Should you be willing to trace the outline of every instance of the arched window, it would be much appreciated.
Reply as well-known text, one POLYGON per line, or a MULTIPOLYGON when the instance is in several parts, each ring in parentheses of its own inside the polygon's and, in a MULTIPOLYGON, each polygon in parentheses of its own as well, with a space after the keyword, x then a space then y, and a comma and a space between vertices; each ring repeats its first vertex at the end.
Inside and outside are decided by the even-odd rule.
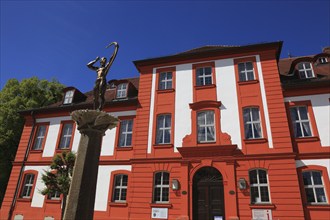
POLYGON ((322 174, 320 171, 316 171, 312 170, 314 171, 308 171, 302 172, 303 179, 305 192, 306 194, 307 201, 308 203, 327 204, 327 200, 323 181, 322 174))
POLYGON ((153 202, 156 203, 168 203, 169 201, 169 173, 167 172, 156 172, 154 176, 154 185, 153 202))
POLYGON ((35 181, 35 177, 36 178, 34 173, 26 173, 24 176, 22 187, 21 186, 20 198, 27 199, 33 198, 32 197, 33 189, 35 181))
POLYGON ((113 188, 112 201, 113 202, 126 202, 127 191, 128 179, 128 175, 122 174, 119 174, 115 175, 113 188))
POLYGON ((250 190, 251 200, 251 204, 270 203, 269 186, 268 182, 267 171, 262 169, 255 169, 249 171, 250 190))

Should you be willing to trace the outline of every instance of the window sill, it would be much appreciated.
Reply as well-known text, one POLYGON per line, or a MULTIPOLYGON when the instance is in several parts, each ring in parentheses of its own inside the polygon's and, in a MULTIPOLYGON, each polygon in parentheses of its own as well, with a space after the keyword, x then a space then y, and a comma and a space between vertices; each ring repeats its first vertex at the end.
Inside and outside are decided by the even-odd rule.
POLYGON ((64 148, 62 149, 56 149, 55 152, 58 153, 62 153, 64 151, 71 151, 71 149, 69 148, 64 148))
POLYGON ((43 152, 43 150, 35 150, 31 149, 30 152, 32 154, 39 154, 43 152))
POLYGON ((170 203, 150 203, 150 207, 154 207, 165 208, 171 208, 172 206, 172 204, 170 203))
POLYGON ((193 87, 197 90, 204 89, 212 88, 215 88, 217 86, 214 84, 211 84, 207 85, 199 85, 197 87, 197 85, 193 87))
POLYGON ((55 199, 57 200, 53 199, 55 200, 47 199, 44 201, 47 203, 56 204, 60 204, 61 202, 61 200, 59 199, 55 199))
POLYGON ((133 147, 117 147, 116 150, 119 151, 129 151, 133 150, 133 147))
POLYGON ((249 80, 247 81, 238 81, 238 85, 243 85, 254 84, 259 83, 259 80, 249 80))
POLYGON ((128 205, 128 203, 126 202, 109 202, 109 205, 115 207, 127 207, 128 205))
POLYGON ((173 146, 173 144, 154 144, 153 147, 158 149, 167 148, 172 148, 173 146))
POLYGON ((158 93, 170 93, 175 92, 175 89, 167 89, 161 90, 159 89, 155 91, 158 93))
POLYGON ((305 204, 306 208, 310 210, 329 210, 330 212, 330 205, 328 204, 305 204))
POLYGON ((250 144, 265 143, 269 141, 265 138, 260 138, 256 139, 244 139, 245 144, 250 144))
POLYGON ((277 207, 273 204, 269 203, 263 203, 265 204, 261 203, 256 203, 258 204, 252 204, 248 205, 250 206, 250 209, 274 209, 277 207))
POLYGON ((17 198, 17 201, 22 202, 31 202, 32 200, 32 198, 17 198))
POLYGON ((319 141, 319 137, 313 136, 309 137, 297 137, 295 138, 295 142, 314 142, 319 141))

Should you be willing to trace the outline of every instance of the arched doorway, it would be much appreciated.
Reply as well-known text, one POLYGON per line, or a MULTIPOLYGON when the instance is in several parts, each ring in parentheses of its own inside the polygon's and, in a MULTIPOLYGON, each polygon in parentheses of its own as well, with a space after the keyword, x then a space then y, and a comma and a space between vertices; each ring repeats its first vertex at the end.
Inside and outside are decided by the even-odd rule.
POLYGON ((203 167, 196 172, 193 178, 193 220, 206 220, 225 219, 224 199, 223 180, 221 173, 216 169, 212 167, 203 167))

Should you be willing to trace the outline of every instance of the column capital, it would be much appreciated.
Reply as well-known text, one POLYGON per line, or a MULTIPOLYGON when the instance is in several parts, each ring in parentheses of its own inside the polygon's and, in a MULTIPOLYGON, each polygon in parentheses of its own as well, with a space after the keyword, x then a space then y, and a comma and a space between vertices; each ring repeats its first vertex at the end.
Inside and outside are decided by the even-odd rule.
POLYGON ((105 112, 96 110, 76 110, 71 113, 72 118, 77 124, 77 128, 80 132, 82 134, 86 134, 86 133, 91 131, 100 133, 104 135, 106 131, 106 130, 111 129, 117 126, 118 119, 115 117, 110 115, 105 112))

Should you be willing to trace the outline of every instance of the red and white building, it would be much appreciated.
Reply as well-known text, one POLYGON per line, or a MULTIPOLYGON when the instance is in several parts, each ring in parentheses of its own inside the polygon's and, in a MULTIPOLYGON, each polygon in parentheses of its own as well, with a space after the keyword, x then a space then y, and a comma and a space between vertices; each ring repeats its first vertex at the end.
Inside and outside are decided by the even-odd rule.
MULTIPOLYGON (((103 139, 97 182, 95 208, 95 219, 156 219, 233 220, 270 219, 277 220, 330 219, 330 187, 329 183, 330 161, 330 111, 329 107, 330 89, 330 52, 328 47, 318 55, 279 59, 282 41, 243 46, 206 46, 169 56, 133 61, 140 74, 138 78, 111 80, 106 95, 105 111, 121 120, 117 127, 107 132, 103 139)), ((21 112, 26 121, 1 210, 0 219, 60 219, 60 195, 44 196, 38 192, 44 187, 41 179, 42 170, 47 169, 54 155, 64 150, 77 151, 80 135, 69 113, 77 109, 92 108, 92 92, 84 94, 74 87, 64 89, 64 101, 44 108, 21 112)))

